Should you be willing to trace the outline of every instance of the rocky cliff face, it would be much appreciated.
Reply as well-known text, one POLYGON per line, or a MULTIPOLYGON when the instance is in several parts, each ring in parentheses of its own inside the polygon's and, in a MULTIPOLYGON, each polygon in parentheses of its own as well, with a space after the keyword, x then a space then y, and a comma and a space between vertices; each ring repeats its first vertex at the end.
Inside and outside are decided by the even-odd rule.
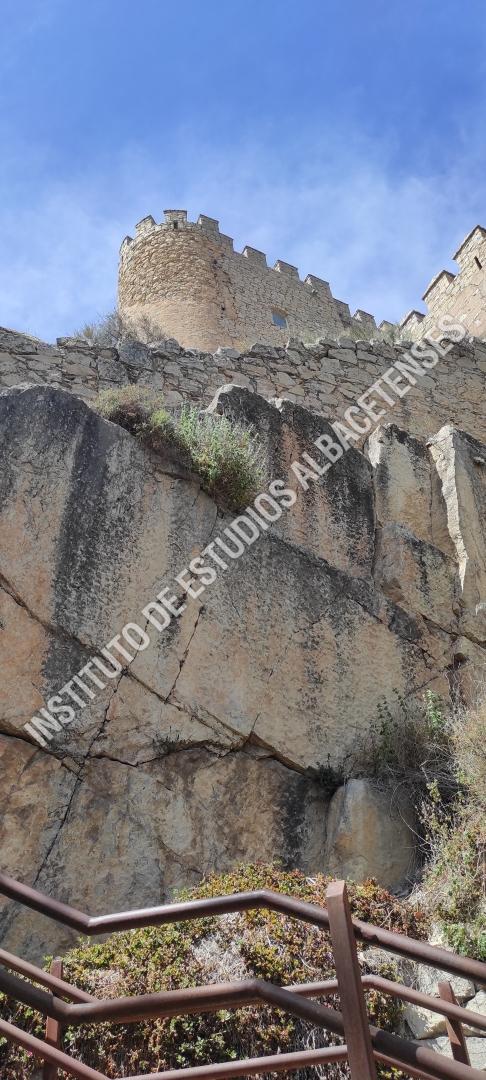
MULTIPOLYGON (((231 521, 202 490, 197 479, 176 463, 150 452, 124 430, 100 418, 85 402, 60 388, 23 385, 0 391, 0 662, 1 852, 4 871, 93 913, 153 903, 212 868, 223 869, 241 859, 281 859, 310 871, 326 869, 363 876, 375 873, 388 885, 404 877, 413 857, 410 832, 382 795, 361 781, 333 795, 328 784, 330 767, 339 778, 376 715, 379 702, 395 689, 406 697, 430 688, 446 695, 453 676, 466 695, 482 668, 486 643, 484 522, 486 495, 486 449, 471 437, 446 426, 427 445, 393 426, 375 432, 365 454, 351 449, 324 477, 300 492, 296 504, 160 634, 44 748, 30 742, 23 725, 144 608, 231 521)), ((268 478, 288 476, 291 462, 312 446, 327 422, 293 402, 270 403, 246 389, 226 386, 210 408, 254 424, 264 445, 268 478)), ((0 916, 4 945, 36 955, 67 942, 44 920, 3 903, 0 916)))

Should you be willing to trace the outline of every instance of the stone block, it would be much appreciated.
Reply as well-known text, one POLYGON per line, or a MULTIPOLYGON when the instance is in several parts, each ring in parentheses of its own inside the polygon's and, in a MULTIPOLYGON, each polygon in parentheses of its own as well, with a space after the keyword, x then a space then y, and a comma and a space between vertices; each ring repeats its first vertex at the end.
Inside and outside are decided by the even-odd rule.
POLYGON ((457 606, 460 594, 460 585, 456 563, 436 547, 419 539, 402 526, 392 524, 383 526, 380 531, 375 569, 375 579, 378 587, 392 600, 409 611, 423 616, 452 633, 458 631, 457 606))
MULTIPOLYGON (((476 1069, 486 1071, 486 1039, 480 1038, 467 1038, 467 1047, 471 1066, 476 1069)), ((445 1035, 436 1039, 423 1043, 439 1054, 442 1054, 449 1058, 452 1058, 452 1054, 449 1040, 445 1035)))
POLYGON ((380 790, 373 782, 367 779, 350 780, 336 791, 330 802, 327 831, 326 854, 326 870, 334 876, 360 881, 373 877, 388 888, 393 888, 411 879, 415 868, 414 817, 411 807, 406 799, 389 791, 380 790))

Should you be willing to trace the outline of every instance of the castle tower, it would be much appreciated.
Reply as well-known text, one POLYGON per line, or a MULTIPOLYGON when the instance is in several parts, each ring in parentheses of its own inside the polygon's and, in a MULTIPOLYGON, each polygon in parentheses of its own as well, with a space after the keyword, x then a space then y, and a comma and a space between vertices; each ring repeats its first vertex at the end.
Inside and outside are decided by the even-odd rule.
POLYGON ((135 238, 126 237, 121 246, 119 273, 119 308, 122 315, 136 323, 146 316, 160 329, 161 335, 175 338, 183 345, 213 352, 220 346, 232 346, 241 349, 257 340, 272 345, 284 345, 290 336, 311 342, 321 336, 337 337, 349 330, 356 337, 367 337, 376 327, 372 316, 359 310, 352 319, 348 304, 334 299, 328 283, 312 275, 301 281, 297 268, 279 259, 271 269, 264 253, 248 246, 240 253, 234 251, 232 239, 220 232, 218 220, 201 215, 196 223, 188 221, 185 210, 166 210, 163 223, 157 224, 150 215, 137 224, 135 238))
POLYGON ((459 321, 472 336, 484 339, 486 335, 486 229, 478 224, 468 234, 453 257, 459 268, 459 272, 455 274, 444 268, 433 278, 422 297, 427 307, 427 314, 416 310, 410 311, 401 321, 400 328, 404 338, 416 340, 427 335, 435 336, 439 322, 445 316, 459 321))

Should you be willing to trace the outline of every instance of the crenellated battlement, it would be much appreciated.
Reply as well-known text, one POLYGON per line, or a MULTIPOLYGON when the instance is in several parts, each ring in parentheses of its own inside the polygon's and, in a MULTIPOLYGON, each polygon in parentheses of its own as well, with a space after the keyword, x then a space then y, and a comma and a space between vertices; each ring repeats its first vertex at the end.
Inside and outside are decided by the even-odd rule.
MULTIPOLYGON (((150 214, 137 223, 134 236, 125 237, 120 250, 119 293, 121 312, 135 320, 147 314, 167 334, 175 337, 187 346, 213 350, 220 345, 241 348, 256 338, 268 344, 282 345, 289 336, 311 341, 323 336, 394 337, 396 328, 392 323, 383 320, 378 327, 372 314, 359 309, 352 315, 348 303, 334 297, 329 282, 310 273, 301 278, 298 267, 280 258, 270 265, 266 253, 247 244, 241 251, 235 250, 233 238, 221 232, 218 219, 202 214, 194 221, 189 220, 186 209, 168 209, 159 224, 150 214)), ((410 310, 398 326, 403 339, 416 340, 433 333, 439 319, 446 315, 460 318, 473 337, 486 338, 486 229, 478 224, 470 231, 454 255, 459 272, 443 269, 434 276, 422 296, 428 311, 410 310)))
MULTIPOLYGON (((273 267, 269 265, 267 256, 264 252, 249 245, 245 245, 241 252, 234 250, 234 239, 220 232, 219 220, 200 214, 196 222, 189 221, 186 210, 164 210, 164 221, 157 223, 152 215, 148 215, 135 225, 135 237, 126 236, 122 242, 120 249, 120 257, 121 261, 133 254, 133 244, 141 237, 145 237, 149 234, 154 235, 159 232, 167 232, 172 229, 201 230, 218 241, 226 250, 230 249, 234 255, 242 257, 253 263, 266 269, 287 275, 323 293, 328 297, 332 296, 329 283, 311 274, 301 278, 297 267, 280 258, 276 260, 273 267)), ((372 324, 376 327, 374 319, 372 324)))
POLYGON ((392 324, 381 324, 378 328, 372 315, 359 309, 352 317, 348 304, 333 297, 329 283, 311 273, 301 277, 297 266, 279 258, 270 267, 266 253, 250 245, 237 252, 231 237, 221 232, 218 219, 201 214, 195 222, 189 220, 186 210, 165 210, 163 220, 158 224, 150 214, 137 223, 134 237, 126 236, 120 248, 119 301, 121 312, 134 320, 147 315, 161 326, 164 332, 190 346, 211 349, 227 345, 241 347, 257 337, 265 343, 281 345, 290 336, 310 341, 325 335, 335 337, 346 333, 356 337, 385 335, 392 324))
POLYGON ((413 309, 400 322, 400 330, 405 337, 415 340, 433 332, 439 318, 448 315, 461 319, 467 330, 475 337, 482 338, 486 337, 486 229, 478 224, 468 234, 453 256, 459 267, 458 274, 445 269, 435 275, 422 296, 427 308, 427 314, 413 309))

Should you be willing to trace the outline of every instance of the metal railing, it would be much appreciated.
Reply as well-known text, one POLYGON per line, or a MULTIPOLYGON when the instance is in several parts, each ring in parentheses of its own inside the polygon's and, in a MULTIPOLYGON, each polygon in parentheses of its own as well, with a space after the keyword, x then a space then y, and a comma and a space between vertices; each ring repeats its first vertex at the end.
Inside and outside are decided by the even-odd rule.
POLYGON ((100 1000, 63 980, 62 961, 54 960, 50 973, 0 949, 0 991, 46 1017, 45 1038, 41 1040, 0 1018, 0 1035, 44 1061, 44 1080, 56 1080, 59 1069, 80 1080, 108 1080, 107 1076, 62 1052, 62 1034, 65 1027, 109 1021, 126 1024, 149 1019, 253 1006, 269 1005, 344 1039, 344 1044, 238 1061, 160 1072, 125 1080, 197 1080, 251 1076, 257 1073, 288 1071, 347 1060, 352 1080, 376 1080, 376 1061, 400 1070, 408 1076, 434 1080, 482 1080, 484 1073, 470 1065, 462 1024, 486 1032, 486 1017, 459 1006, 448 981, 440 981, 438 999, 376 975, 361 975, 356 944, 357 940, 486 986, 486 964, 352 918, 344 882, 332 882, 328 888, 326 909, 267 890, 192 901, 96 917, 90 917, 0 873, 0 893, 87 936, 256 909, 268 909, 330 931, 337 979, 282 987, 257 979, 129 997, 100 1000), (453 1059, 438 1054, 427 1047, 376 1028, 368 1022, 366 994, 370 988, 444 1015, 453 1059), (338 994, 341 1008, 340 1012, 307 999, 328 997, 338 994))

